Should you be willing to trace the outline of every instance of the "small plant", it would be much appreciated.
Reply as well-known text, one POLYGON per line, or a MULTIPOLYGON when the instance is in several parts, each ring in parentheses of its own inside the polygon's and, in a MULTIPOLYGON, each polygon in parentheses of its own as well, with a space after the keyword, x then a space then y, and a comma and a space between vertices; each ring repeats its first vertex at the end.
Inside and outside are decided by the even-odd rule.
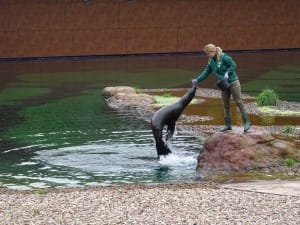
POLYGON ((279 98, 275 91, 270 89, 264 89, 258 96, 256 99, 256 104, 257 102, 258 106, 274 106, 278 104, 279 98))
POLYGON ((166 98, 173 97, 170 93, 166 93, 162 95, 162 96, 166 98))
POLYGON ((283 133, 287 134, 291 134, 295 132, 295 127, 290 125, 287 125, 283 127, 283 133))
POLYGON ((293 159, 291 158, 286 158, 285 161, 285 165, 289 167, 295 166, 293 165, 297 162, 293 159))
POLYGON ((255 170, 259 170, 261 167, 259 164, 255 163, 252 164, 252 169, 255 170))
POLYGON ((40 215, 40 210, 38 209, 34 209, 34 215, 36 216, 40 215))
POLYGON ((140 88, 134 87, 135 92, 138 94, 140 94, 142 92, 140 88))
POLYGON ((46 195, 50 192, 49 191, 48 189, 40 189, 36 191, 37 194, 42 195, 46 195))

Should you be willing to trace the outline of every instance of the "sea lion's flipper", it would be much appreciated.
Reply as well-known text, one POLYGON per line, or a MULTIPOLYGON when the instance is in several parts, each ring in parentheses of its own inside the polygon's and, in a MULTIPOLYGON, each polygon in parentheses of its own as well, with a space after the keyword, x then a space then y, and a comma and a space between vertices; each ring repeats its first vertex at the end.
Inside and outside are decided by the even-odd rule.
POLYGON ((166 143, 162 140, 158 141, 160 142, 156 142, 156 147, 158 156, 165 155, 167 155, 172 152, 171 151, 168 147, 166 143))
POLYGON ((167 141, 172 138, 175 130, 175 127, 176 121, 172 121, 174 122, 169 123, 167 127, 166 141, 167 141))
POLYGON ((163 131, 161 129, 157 129, 153 127, 152 126, 152 130, 156 145, 156 148, 158 156, 162 155, 166 155, 170 153, 171 153, 171 151, 168 147, 166 143, 164 142, 162 137, 163 135, 163 131))

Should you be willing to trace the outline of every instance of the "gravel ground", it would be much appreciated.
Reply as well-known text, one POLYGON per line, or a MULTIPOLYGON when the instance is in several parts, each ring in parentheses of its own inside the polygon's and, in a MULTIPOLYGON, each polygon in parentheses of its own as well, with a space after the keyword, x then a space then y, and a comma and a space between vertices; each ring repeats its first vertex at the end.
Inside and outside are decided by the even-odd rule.
POLYGON ((150 224, 188 225, 213 224, 276 224, 281 225, 286 224, 293 225, 300 224, 300 197, 258 193, 221 188, 203 184, 178 184, 176 185, 154 185, 148 186, 138 185, 90 188, 86 189, 74 189, 52 190, 45 194, 32 192, 0 190, 0 224, 79 224, 150 224))

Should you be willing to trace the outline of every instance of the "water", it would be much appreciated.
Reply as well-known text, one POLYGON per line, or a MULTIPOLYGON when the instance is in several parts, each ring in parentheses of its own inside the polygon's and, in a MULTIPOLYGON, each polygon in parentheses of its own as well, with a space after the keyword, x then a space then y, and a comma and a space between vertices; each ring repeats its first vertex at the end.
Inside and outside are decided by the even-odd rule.
MULTIPOLYGON (((118 113, 107 108, 100 91, 106 86, 127 85, 139 88, 161 88, 190 87, 190 81, 207 61, 206 56, 192 55, 182 55, 127 57, 107 57, 84 60, 53 60, 6 62, 0 62, 0 186, 15 189, 24 189, 58 187, 69 187, 103 185, 135 183, 156 183, 191 182, 201 179, 195 170, 197 159, 202 142, 202 137, 195 137, 179 133, 174 138, 169 144, 174 154, 158 159, 157 157, 152 134, 148 123, 140 120, 127 113, 118 113)), ((259 92, 264 84, 274 87, 285 100, 300 100, 298 89, 300 82, 299 75, 299 51, 260 54, 234 54, 239 67, 240 80, 246 93, 254 94, 259 92), (269 82, 270 76, 280 77, 283 73, 287 75, 283 83, 279 78, 276 82, 269 82)), ((212 75, 200 87, 214 87, 215 81, 212 75)), ((215 107, 222 107, 213 101, 211 106, 207 105, 205 110, 216 112, 215 107)), ((196 113, 202 110, 191 110, 196 113)), ((214 124, 222 121, 213 121, 214 124)))
MULTIPOLYGON (((127 130, 115 130, 107 135, 105 139, 89 141, 80 145, 66 147, 62 147, 40 150, 36 150, 30 157, 19 154, 23 149, 12 149, 3 153, 2 158, 10 164, 0 175, 1 185, 9 188, 24 189, 58 187, 70 187, 121 184, 136 183, 152 183, 190 181, 196 180, 198 176, 195 170, 200 140, 194 137, 179 135, 175 136, 170 144, 173 153, 165 157, 158 159, 155 151, 152 135, 146 124, 141 127, 128 124, 127 130)), ((104 128, 103 133, 108 132, 104 128)))

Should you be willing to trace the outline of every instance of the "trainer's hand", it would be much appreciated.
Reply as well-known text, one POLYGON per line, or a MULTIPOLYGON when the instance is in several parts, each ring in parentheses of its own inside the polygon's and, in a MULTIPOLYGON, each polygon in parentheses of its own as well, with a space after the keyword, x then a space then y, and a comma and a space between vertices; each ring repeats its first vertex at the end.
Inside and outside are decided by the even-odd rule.
POLYGON ((197 79, 192 79, 192 83, 194 86, 198 85, 198 83, 197 79))

